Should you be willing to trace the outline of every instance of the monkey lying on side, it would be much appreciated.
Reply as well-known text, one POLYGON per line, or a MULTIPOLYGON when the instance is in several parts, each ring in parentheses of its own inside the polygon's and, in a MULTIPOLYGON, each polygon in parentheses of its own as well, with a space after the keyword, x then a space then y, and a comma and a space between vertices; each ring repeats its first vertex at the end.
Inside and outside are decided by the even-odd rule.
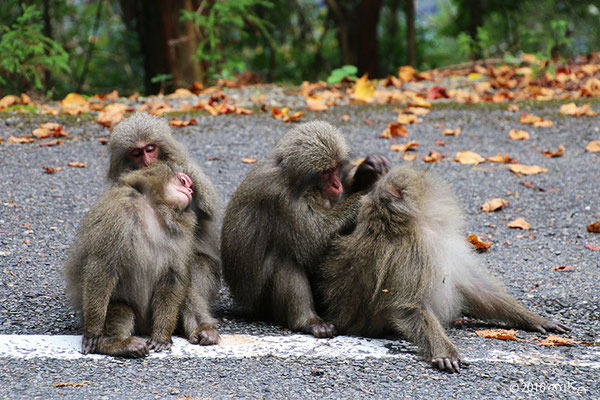
POLYGON ((65 266, 68 291, 77 310, 82 312, 83 326, 82 352, 128 357, 144 357, 152 350, 159 351, 171 348, 171 339, 184 298, 190 284, 189 260, 193 257, 196 216, 190 205, 192 198, 192 181, 187 175, 175 172, 167 163, 157 162, 149 167, 128 173, 122 176, 118 184, 106 192, 85 215, 65 266), (132 335, 151 336, 145 340, 132 335))
POLYGON ((377 336, 390 330, 400 334, 418 345, 427 360, 440 370, 459 371, 460 358, 457 350, 446 335, 443 326, 463 313, 481 319, 505 322, 520 328, 544 333, 548 330, 563 332, 570 330, 567 326, 533 314, 506 293, 505 289, 481 267, 480 261, 466 242, 463 231, 462 213, 448 186, 429 173, 403 166, 392 169, 363 199, 356 228, 350 235, 336 237, 332 242, 330 252, 322 264, 318 289, 325 309, 324 317, 335 325, 341 333, 370 336, 377 336))

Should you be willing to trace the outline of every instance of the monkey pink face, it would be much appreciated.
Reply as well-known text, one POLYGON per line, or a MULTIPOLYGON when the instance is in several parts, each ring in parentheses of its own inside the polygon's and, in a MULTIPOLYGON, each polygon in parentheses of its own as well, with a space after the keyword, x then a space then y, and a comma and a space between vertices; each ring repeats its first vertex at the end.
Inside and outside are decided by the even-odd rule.
POLYGON ((192 200, 193 190, 193 183, 189 176, 183 173, 179 172, 176 178, 171 181, 165 188, 165 198, 168 204, 180 207, 182 209, 186 208, 192 200))
POLYGON ((322 195, 332 202, 336 202, 340 198, 343 188, 341 180, 339 174, 339 167, 336 167, 321 173, 322 195))
POLYGON ((136 166, 138 168, 143 168, 148 166, 154 162, 158 160, 158 154, 159 150, 157 144, 147 143, 142 143, 128 153, 129 157, 136 166))

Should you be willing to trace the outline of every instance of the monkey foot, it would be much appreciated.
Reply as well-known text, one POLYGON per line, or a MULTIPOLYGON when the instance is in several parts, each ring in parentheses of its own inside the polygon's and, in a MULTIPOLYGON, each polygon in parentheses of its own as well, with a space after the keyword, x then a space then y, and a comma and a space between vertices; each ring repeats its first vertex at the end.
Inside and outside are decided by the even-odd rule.
POLYGON ((431 363, 433 367, 438 369, 442 371, 446 371, 452 373, 456 372, 459 373, 460 371, 460 367, 461 361, 458 357, 454 356, 448 357, 436 357, 431 360, 431 363))
POLYGON ((333 337, 336 333, 336 329, 334 325, 320 319, 312 319, 305 325, 300 329, 304 333, 312 334, 312 335, 318 338, 333 337))
POLYGON ((167 340, 151 339, 153 338, 147 340, 147 345, 150 350, 154 350, 155 352, 159 352, 164 350, 168 350, 170 349, 172 344, 171 340, 167 340))
POLYGON ((546 320, 546 321, 533 327, 533 330, 538 331, 545 334, 550 331, 561 333, 566 333, 572 330, 570 327, 561 323, 551 320, 546 320))
POLYGON ((95 353, 97 350, 100 336, 89 336, 84 334, 82 340, 82 353, 84 354, 95 353))
POLYGON ((221 339, 218 331, 214 328, 209 328, 203 327, 205 328, 198 328, 189 336, 188 341, 192 344, 196 344, 205 346, 206 345, 215 345, 219 343, 221 339))

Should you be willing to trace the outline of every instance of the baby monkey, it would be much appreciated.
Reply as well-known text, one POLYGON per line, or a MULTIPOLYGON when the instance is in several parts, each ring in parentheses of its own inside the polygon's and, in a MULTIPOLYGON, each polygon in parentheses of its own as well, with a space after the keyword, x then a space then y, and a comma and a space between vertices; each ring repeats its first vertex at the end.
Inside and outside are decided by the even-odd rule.
POLYGON ((544 333, 548 330, 564 333, 571 328, 532 313, 505 292, 505 288, 483 269, 479 260, 465 240, 461 210, 447 185, 431 174, 405 166, 393 168, 363 199, 356 228, 350 235, 336 237, 322 266, 318 289, 325 309, 324 316, 336 326, 341 333, 370 336, 378 336, 390 330, 417 344, 427 360, 436 368, 453 372, 459 372, 461 360, 457 350, 446 335, 443 326, 463 314, 482 319, 504 322, 520 328, 544 333))
POLYGON ((176 172, 169 164, 157 162, 148 167, 127 173, 93 205, 83 219, 65 266, 67 288, 76 309, 82 313, 83 327, 82 352, 127 357, 145 357, 151 350, 160 351, 171 347, 171 336, 174 332, 182 303, 190 282, 189 260, 192 256, 196 216, 190 205, 193 192, 191 179, 185 174, 176 172), (132 335, 150 336, 147 340, 132 335))

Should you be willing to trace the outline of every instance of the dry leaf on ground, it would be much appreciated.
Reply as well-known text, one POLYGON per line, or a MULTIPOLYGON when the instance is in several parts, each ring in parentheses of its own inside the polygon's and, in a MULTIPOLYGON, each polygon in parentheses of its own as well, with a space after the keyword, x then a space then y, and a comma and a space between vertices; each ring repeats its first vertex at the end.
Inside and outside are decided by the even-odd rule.
POLYGON ((192 118, 186 121, 182 120, 177 119, 179 118, 173 117, 169 123, 170 126, 177 127, 183 127, 197 124, 197 120, 192 118))
POLYGON ((386 128, 379 136, 381 138, 404 137, 408 137, 407 129, 406 126, 402 125, 398 123, 390 123, 392 124, 388 124, 386 128))
POLYGON ((446 129, 442 131, 442 135, 447 136, 459 136, 461 132, 461 127, 454 129, 446 129))
POLYGON ((511 228, 515 228, 525 230, 530 230, 531 228, 530 224, 526 222, 523 218, 519 217, 512 221, 507 224, 507 227, 511 228))
POLYGON ((561 272, 565 272, 574 271, 577 269, 574 266, 570 265, 560 265, 562 266, 557 266, 553 267, 553 271, 561 272))
POLYGON ((7 139, 7 143, 31 143, 35 141, 33 138, 29 137, 17 137, 11 136, 7 139))
POLYGON ((540 341, 539 345, 546 346, 561 346, 566 345, 581 344, 588 345, 592 343, 590 343, 562 337, 551 334, 548 337, 540 341))
POLYGON ((455 161, 456 161, 464 165, 476 165, 486 160, 480 155, 474 152, 470 151, 466 150, 468 151, 460 151, 456 153, 455 157, 455 161))
POLYGON ((596 233, 600 233, 600 220, 599 220, 587 226, 586 228, 588 232, 596 233))
POLYGON ((56 172, 60 171, 64 168, 60 167, 42 167, 47 174, 52 174, 56 172))
POLYGON ((258 160, 255 158, 243 158, 241 159, 242 163, 249 164, 253 164, 257 162, 258 160))
POLYGON ((413 161, 416 159, 417 155, 416 153, 411 153, 405 152, 402 157, 404 161, 413 161))
POLYGON ((310 97, 305 99, 306 102, 309 109, 313 111, 323 111, 328 110, 329 107, 326 105, 323 99, 311 98, 310 97))
POLYGON ((536 165, 531 165, 531 166, 519 164, 511 164, 509 167, 512 172, 518 174, 529 175, 533 175, 545 172, 549 171, 548 170, 548 169, 540 167, 536 165))
POLYGON ((503 154, 499 153, 496 155, 491 157, 487 157, 486 156, 485 161, 495 163, 512 163, 516 161, 510 157, 509 154, 503 154))
POLYGON ((518 105, 514 104, 510 104, 507 109, 507 111, 512 112, 516 112, 520 111, 520 107, 518 105))
POLYGON ((596 153, 600 153, 600 140, 595 140, 591 141, 586 145, 585 150, 588 152, 596 153))
POLYGON ((513 140, 528 140, 530 139, 530 135, 527 131, 515 129, 511 129, 509 132, 509 137, 513 140))
POLYGON ((68 386, 73 387, 79 387, 84 386, 90 383, 90 381, 83 381, 79 383, 77 383, 69 381, 70 382, 56 382, 53 384, 55 388, 56 387, 64 387, 68 386))
POLYGON ((397 123, 406 125, 411 124, 418 122, 418 119, 416 115, 412 114, 408 114, 400 113, 398 116, 396 123, 397 121, 397 123))
POLYGON ((560 144, 557 149, 557 150, 553 152, 549 151, 542 151, 542 153, 544 156, 554 158, 563 156, 565 153, 565 147, 561 144, 560 144))
POLYGON ((415 147, 419 146, 418 142, 410 141, 405 144, 394 144, 389 147, 393 151, 400 152, 404 152, 414 148, 415 147))
POLYGON ((590 250, 595 251, 600 251, 600 248, 598 246, 591 244, 587 243, 584 247, 590 250))
POLYGON ((62 125, 52 122, 42 124, 37 128, 32 131, 32 135, 38 139, 42 139, 52 137, 67 137, 68 135, 63 129, 62 125))
POLYGON ((598 113, 591 109, 591 104, 585 104, 579 107, 574 103, 569 103, 561 106, 559 110, 559 114, 574 116, 597 116, 598 113))
POLYGON ((477 252, 482 253, 488 251, 492 244, 488 241, 484 241, 474 234, 468 234, 467 239, 472 246, 474 247, 477 252))
POLYGON ((81 168, 85 168, 86 166, 86 164, 82 162, 68 162, 67 165, 72 167, 81 168))
POLYGON ((499 198, 495 198, 480 206, 480 207, 483 212, 490 212, 499 210, 504 208, 505 205, 509 204, 509 201, 499 198))
POLYGON ((445 156, 441 153, 435 150, 431 150, 429 153, 429 155, 424 157, 423 160, 425 162, 437 162, 445 158, 445 156))
POLYGON ((478 336, 486 338, 491 338, 503 340, 523 340, 516 337, 517 330, 497 329, 483 329, 481 330, 476 330, 475 332, 478 336))
POLYGON ((372 98, 375 91, 375 82, 369 81, 367 76, 369 75, 365 74, 356 81, 353 87, 353 91, 354 97, 357 100, 366 102, 372 98))

